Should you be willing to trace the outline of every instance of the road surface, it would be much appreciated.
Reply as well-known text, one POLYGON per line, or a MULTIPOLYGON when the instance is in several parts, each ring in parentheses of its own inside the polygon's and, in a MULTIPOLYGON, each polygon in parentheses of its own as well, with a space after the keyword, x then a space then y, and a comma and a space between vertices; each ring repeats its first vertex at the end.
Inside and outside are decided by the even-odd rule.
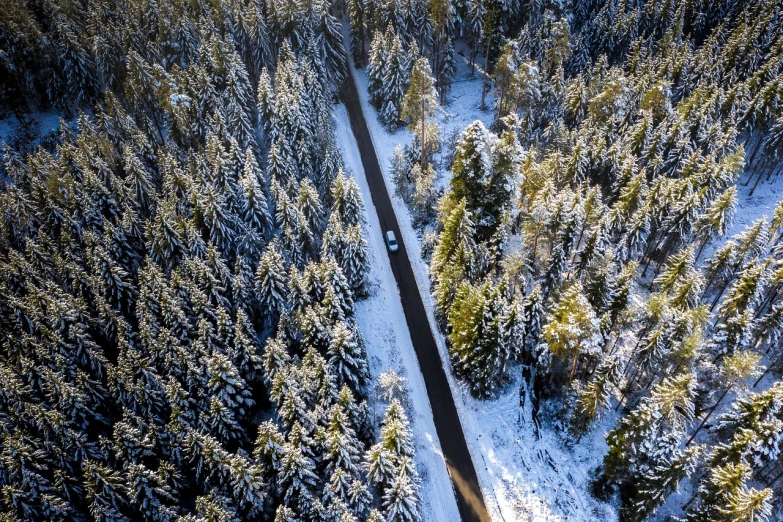
POLYGON ((341 98, 347 109, 351 125, 360 153, 371 195, 383 231, 393 230, 399 244, 399 251, 389 254, 390 264, 397 283, 404 312, 413 344, 424 379, 433 413, 434 422, 446 463, 455 492, 459 511, 464 522, 491 522, 479 485, 473 462, 470 455, 454 401, 409 260, 369 132, 362 111, 355 83, 350 74, 341 87, 341 98))

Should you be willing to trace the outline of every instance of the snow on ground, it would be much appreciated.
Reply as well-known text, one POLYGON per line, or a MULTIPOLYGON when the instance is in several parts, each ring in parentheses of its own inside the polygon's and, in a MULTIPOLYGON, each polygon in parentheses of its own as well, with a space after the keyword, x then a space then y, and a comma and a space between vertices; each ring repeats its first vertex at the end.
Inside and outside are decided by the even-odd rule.
MULTIPOLYGON (((366 342, 372 376, 376 378, 382 373, 392 369, 407 379, 408 394, 408 408, 415 440, 418 469, 422 477, 422 521, 459 521, 459 515, 452 487, 442 454, 439 440, 436 433, 429 400, 408 329, 396 284, 387 255, 383 235, 367 184, 358 147, 353 136, 345 107, 339 104, 335 110, 338 142, 342 150, 348 173, 352 172, 362 192, 366 215, 365 230, 370 252, 370 266, 371 296, 367 299, 358 301, 355 306, 358 323, 366 342)), ((377 421, 383 416, 384 405, 372 395, 372 405, 377 421)))
MULTIPOLYGON (((488 509, 494 521, 610 521, 617 518, 612 508, 595 500, 589 493, 589 472, 599 464, 606 450, 604 423, 585 438, 575 451, 565 449, 556 434, 544 428, 539 439, 535 436, 529 410, 520 415, 518 393, 520 375, 494 400, 477 400, 471 396, 468 389, 453 374, 444 338, 437 328, 434 316, 427 265, 421 256, 421 243, 405 203, 395 195, 390 173, 390 160, 395 146, 408 144, 411 136, 403 126, 391 134, 383 128, 368 100, 366 74, 352 66, 363 109, 417 281, 451 386, 488 509)), ((472 77, 465 62, 459 62, 458 72, 440 123, 445 137, 455 130, 459 131, 477 118, 489 124, 492 112, 479 110, 481 82, 479 70, 472 77)), ((421 379, 412 345, 406 335, 398 350, 382 354, 370 341, 368 348, 371 357, 400 358, 415 369, 406 375, 413 381, 421 379)), ((378 310, 387 309, 373 304, 375 298, 360 304, 362 332, 371 332, 374 324, 386 325, 391 314, 378 315, 378 310)), ((364 191, 367 189, 357 150, 346 146, 343 132, 350 132, 347 123, 337 123, 347 163, 353 163, 357 179, 364 191)), ((396 286, 384 253, 379 265, 385 275, 378 292, 383 295, 396 286)), ((384 248, 377 222, 370 232, 371 243, 375 243, 373 265, 375 275, 379 269, 377 254, 384 248)), ((407 328, 399 302, 394 295, 396 333, 407 328)), ((411 382, 412 398, 427 402, 423 385, 416 386, 411 382)), ((449 521, 459 518, 425 517, 424 520, 449 521)), ((337 111, 338 121, 345 116, 344 109, 337 111)), ((371 205, 369 195, 365 192, 365 203, 371 205)), ((427 407, 427 418, 431 427, 431 418, 427 407)), ((442 173, 444 186, 448 174, 442 173)), ((446 471, 440 461, 438 470, 446 471)))
MULTIPOLYGON (((783 197, 783 176, 774 177, 769 181, 762 179, 754 192, 753 196, 748 195, 755 180, 755 171, 742 172, 737 184, 738 196, 736 213, 724 236, 713 241, 705 248, 700 260, 702 264, 713 255, 716 249, 724 245, 728 239, 744 230, 758 220, 765 217, 770 218, 776 205, 783 197)), ((661 507, 656 515, 656 520, 667 520, 667 516, 683 516, 681 507, 691 499, 694 485, 689 478, 680 483, 678 491, 671 495, 661 507)), ((720 415, 730 409, 737 395, 736 391, 732 391, 725 397, 707 425, 696 440, 697 443, 702 441, 708 429, 720 415)), ((769 372, 756 386, 752 386, 756 379, 752 378, 749 382, 749 391, 756 393, 766 390, 779 380, 779 376, 774 372, 769 372)), ((770 361, 765 356, 761 362, 761 367, 766 368, 770 361)), ((783 520, 777 512, 777 518, 771 517, 777 520, 783 520)))
MULTIPOLYGON (((59 128, 61 114, 57 112, 34 112, 25 116, 29 121, 29 133, 35 138, 39 138, 59 128)), ((8 113, 7 117, 0 119, 0 144, 4 141, 8 141, 23 130, 20 122, 16 116, 8 113)))
MULTIPOLYGON (((367 122, 392 201, 415 275, 447 373, 488 508, 494 520, 504 522, 528 520, 610 521, 617 517, 612 507, 594 499, 589 491, 590 472, 597 467, 606 451, 604 437, 617 419, 613 411, 572 450, 564 448, 558 435, 544 427, 539 441, 532 428, 529 411, 523 412, 520 419, 518 392, 520 376, 516 373, 514 382, 495 399, 487 401, 474 399, 464 385, 454 377, 444 338, 435 324, 427 263, 420 256, 421 240, 405 204, 396 194, 390 174, 391 159, 395 146, 410 144, 411 135, 403 126, 389 134, 378 121, 377 113, 368 100, 366 72, 362 69, 356 70, 351 64, 367 122)), ((477 118, 487 125, 493 120, 491 111, 480 111, 481 73, 478 68, 472 75, 465 56, 457 56, 457 73, 445 107, 438 118, 444 143, 455 131, 459 132, 477 118)), ((729 238, 764 216, 770 217, 776 204, 783 196, 783 175, 769 182, 761 180, 753 196, 748 196, 752 183, 744 185, 750 175, 744 172, 739 181, 737 211, 725 237, 714 241, 706 247, 700 261, 704 261, 729 238)), ((671 513, 673 505, 690 497, 690 486, 685 480, 678 494, 674 494, 662 511, 671 513)), ((441 169, 439 183, 444 189, 447 185, 450 173, 441 169)), ((409 347, 410 355, 415 365, 415 355, 409 347)), ((395 282, 389 272, 392 288, 395 282)), ((379 233, 376 241, 383 243, 379 233)), ((357 179, 364 173, 357 171, 357 179)))
POLYGON ((783 175, 775 176, 769 181, 762 179, 758 184, 752 196, 748 195, 755 181, 755 172, 748 171, 741 174, 737 184, 737 208, 733 219, 727 229, 727 233, 724 237, 713 241, 705 248, 700 260, 702 262, 712 256, 715 250, 723 245, 725 241, 763 217, 771 218, 775 206, 783 197, 783 175))

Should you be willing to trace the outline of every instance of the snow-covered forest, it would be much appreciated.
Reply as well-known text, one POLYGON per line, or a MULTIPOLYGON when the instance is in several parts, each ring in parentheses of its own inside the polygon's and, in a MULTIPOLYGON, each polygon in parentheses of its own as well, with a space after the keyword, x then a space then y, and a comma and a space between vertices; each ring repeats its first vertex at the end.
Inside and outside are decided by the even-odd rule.
POLYGON ((764 211, 753 205, 782 200, 781 183, 783 29, 778 1, 573 1, 507 2, 496 0, 373 2, 349 0, 352 56, 357 67, 364 67, 369 100, 389 142, 399 143, 389 160, 387 176, 410 214, 429 272, 435 320, 447 343, 451 368, 477 399, 491 401, 515 389, 536 426, 578 456, 585 438, 605 437, 605 453, 590 474, 589 494, 616 507, 620 520, 681 518, 690 521, 781 519, 783 416, 783 257, 783 201, 764 211), (471 124, 456 125, 466 107, 480 118, 471 124), (402 138, 397 130, 406 124, 410 135, 402 138), (467 66, 470 76, 456 74, 467 66))
POLYGON ((346 73, 341 27, 327 2, 287 2, 13 1, 0 2, 0 100, 4 142, 0 212, 0 518, 4 521, 60 520, 131 521, 418 521, 419 483, 408 417, 394 389, 387 390, 385 411, 372 416, 367 401, 371 383, 363 337, 354 317, 354 302, 365 297, 369 251, 362 227, 364 204, 356 181, 343 169, 332 117, 332 93, 346 73), (57 114, 61 123, 55 132, 40 133, 42 115, 57 114))
POLYGON ((0 0, 0 521, 92 521, 452 522, 463 494, 448 461, 435 398, 407 312, 391 261, 407 255, 449 386, 487 511, 496 520, 684 520, 690 522, 783 520, 783 4, 783 0, 0 0), (348 119, 344 82, 355 82, 406 248, 389 254, 365 148, 348 119))

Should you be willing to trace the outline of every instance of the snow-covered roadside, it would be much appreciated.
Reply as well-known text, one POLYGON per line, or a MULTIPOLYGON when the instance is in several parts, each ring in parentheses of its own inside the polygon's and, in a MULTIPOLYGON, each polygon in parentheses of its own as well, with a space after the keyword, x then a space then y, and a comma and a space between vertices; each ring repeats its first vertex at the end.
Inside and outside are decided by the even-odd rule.
MULTIPOLYGON (((371 296, 367 299, 357 302, 355 308, 359 327, 366 341, 371 373, 374 378, 391 369, 407 379, 406 384, 409 390, 409 413, 415 440, 418 468, 422 478, 422 521, 456 521, 460 518, 448 473, 443 459, 439 440, 436 433, 430 405, 424 382, 408 330, 397 287, 388 258, 381 228, 374 208, 361 161, 359 150, 351 130, 346 109, 342 104, 335 108, 337 139, 342 151, 347 171, 353 174, 361 190, 365 205, 365 226, 370 252, 370 270, 371 296)), ((373 405, 378 419, 383 415, 383 405, 373 405)))
MULTIPOLYGON (((363 70, 356 71, 351 64, 365 116, 392 201, 415 275, 454 395, 456 403, 487 506, 493 520, 506 522, 528 520, 610 521, 616 518, 612 508, 595 500, 588 492, 589 480, 588 471, 597 466, 606 450, 603 440, 604 431, 598 428, 591 437, 586 437, 574 452, 565 450, 553 433, 542 430, 542 439, 536 440, 528 414, 520 419, 517 390, 519 377, 495 400, 483 401, 474 399, 466 388, 454 377, 444 338, 436 327, 427 266, 420 256, 421 243, 405 203, 395 195, 390 173, 390 159, 395 146, 409 143, 410 135, 403 127, 390 134, 380 125, 375 111, 368 103, 366 75, 363 70)), ((441 120, 444 137, 456 129, 460 131, 473 120, 480 119, 488 123, 492 114, 478 110, 481 80, 478 73, 470 80, 466 67, 461 67, 450 97, 452 101, 441 120)), ((415 364, 415 356, 411 347, 409 354, 415 364)), ((382 241, 379 232, 376 241, 382 241)), ((437 518, 431 520, 452 520, 437 518)))

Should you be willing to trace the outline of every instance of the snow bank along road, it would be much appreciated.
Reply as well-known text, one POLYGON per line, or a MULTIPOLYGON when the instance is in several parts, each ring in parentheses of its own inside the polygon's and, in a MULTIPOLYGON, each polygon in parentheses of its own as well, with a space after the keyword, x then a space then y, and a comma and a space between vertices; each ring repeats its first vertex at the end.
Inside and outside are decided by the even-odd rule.
POLYGON ((390 264, 398 286, 405 316, 432 407, 434 422, 446 463, 456 495, 458 508, 464 522, 487 522, 491 520, 487 511, 453 398, 416 282, 399 228, 364 117, 353 78, 349 75, 341 89, 341 97, 347 109, 354 136, 358 145, 371 196, 383 231, 392 230, 399 243, 399 250, 389 255, 390 264))

